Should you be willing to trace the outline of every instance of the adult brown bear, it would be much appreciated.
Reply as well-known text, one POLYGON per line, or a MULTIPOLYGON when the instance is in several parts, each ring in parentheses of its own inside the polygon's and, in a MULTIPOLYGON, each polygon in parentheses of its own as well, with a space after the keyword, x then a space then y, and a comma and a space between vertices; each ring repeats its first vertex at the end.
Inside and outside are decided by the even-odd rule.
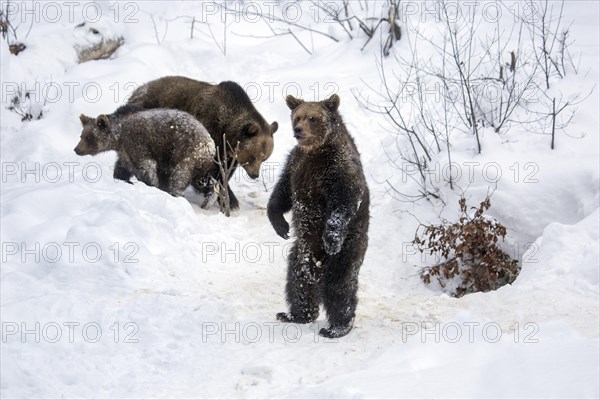
POLYGON ((321 329, 320 334, 326 337, 342 337, 352 329, 357 301, 358 276, 368 244, 369 206, 369 192, 364 175, 359 154, 352 138, 347 131, 338 109, 340 99, 336 94, 321 102, 308 102, 289 96, 285 100, 292 111, 292 125, 297 144, 288 157, 285 167, 268 203, 268 217, 277 234, 288 239, 289 226, 283 214, 291 210, 296 240, 289 254, 286 294, 290 312, 276 314, 278 319, 285 322, 307 323, 315 321, 319 314, 319 307, 322 302, 331 326, 321 329))
MULTIPOLYGON (((278 129, 277 121, 269 124, 256 109, 242 87, 234 82, 226 81, 215 85, 180 76, 169 76, 148 82, 135 90, 128 101, 129 104, 142 106, 147 109, 156 108, 170 108, 188 112, 198 119, 207 129, 218 148, 222 153, 224 133, 229 146, 234 149, 239 145, 237 156, 233 159, 233 155, 229 151, 227 162, 234 162, 236 167, 240 164, 252 179, 257 179, 263 162, 269 158, 273 151, 273 135, 278 129)), ((118 158, 113 175, 117 179, 128 180, 132 175, 118 158)), ((229 185, 230 204, 233 209, 239 208, 239 203, 229 185)), ((214 164, 210 172, 215 179, 221 181, 218 165, 214 164)), ((203 192, 207 189, 193 184, 198 191, 203 192)))

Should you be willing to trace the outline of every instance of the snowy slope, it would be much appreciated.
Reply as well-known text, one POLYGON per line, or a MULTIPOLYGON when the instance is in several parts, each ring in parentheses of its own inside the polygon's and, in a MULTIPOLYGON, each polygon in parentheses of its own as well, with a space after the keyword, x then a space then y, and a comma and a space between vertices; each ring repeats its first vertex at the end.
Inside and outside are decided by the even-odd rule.
MULTIPOLYGON (((206 14, 206 6, 187 2, 140 2, 130 10, 122 3, 102 3, 103 18, 94 25, 108 37, 122 35, 126 42, 111 59, 77 64, 73 46, 97 40, 74 26, 83 20, 78 13, 72 22, 65 11, 60 21, 37 23, 24 41, 29 48, 18 56, 11 56, 4 41, 0 47, 2 85, 1 136, 2 186, 0 204, 2 253, 0 306, 2 327, 0 388, 2 398, 148 398, 257 397, 326 398, 516 397, 599 398, 599 250, 598 90, 580 106, 569 135, 558 136, 556 150, 549 151, 549 137, 517 131, 503 137, 485 131, 482 155, 474 155, 472 138, 458 138, 454 144, 455 162, 499 163, 503 172, 492 198, 491 214, 510 228, 507 243, 522 263, 522 273, 514 284, 491 293, 477 293, 456 300, 424 286, 417 275, 425 262, 408 249, 419 220, 432 222, 455 217, 458 194, 447 190, 448 206, 442 210, 426 202, 400 203, 386 193, 385 179, 411 190, 387 160, 383 148, 390 140, 378 116, 359 107, 350 90, 378 81, 376 44, 360 51, 363 42, 302 35, 315 49, 309 56, 292 37, 252 38, 270 33, 264 25, 248 20, 229 22, 225 57, 209 36, 189 38, 190 24, 179 16, 206 14), (340 110, 360 150, 372 196, 370 244, 360 277, 359 303, 355 328, 348 336, 333 342, 317 335, 320 326, 285 325, 275 322, 275 313, 285 310, 284 293, 287 242, 275 235, 266 217, 266 204, 286 154, 294 145, 284 99, 287 92, 314 101, 335 92, 341 96, 340 110), (173 73, 211 82, 234 80, 245 86, 265 119, 279 122, 274 151, 259 181, 253 181, 240 169, 233 181, 242 208, 226 219, 217 208, 200 209, 193 192, 180 199, 140 183, 130 185, 112 180, 113 153, 78 158, 73 151, 81 130, 78 116, 112 112, 138 84, 173 73), (5 107, 16 84, 24 82, 31 89, 48 87, 60 94, 43 106, 43 119, 26 122, 5 107), (526 163, 535 163, 534 181, 528 181, 526 163), (133 11, 137 23, 123 21, 133 11)), ((572 26, 576 50, 582 54, 581 73, 563 85, 590 87, 599 83, 598 3, 586 2, 584 6, 567 4, 566 14, 578 22, 572 26)), ((478 168, 472 181, 463 181, 470 204, 482 200, 492 185, 478 168)), ((210 16, 217 41, 223 40, 218 14, 210 16)))

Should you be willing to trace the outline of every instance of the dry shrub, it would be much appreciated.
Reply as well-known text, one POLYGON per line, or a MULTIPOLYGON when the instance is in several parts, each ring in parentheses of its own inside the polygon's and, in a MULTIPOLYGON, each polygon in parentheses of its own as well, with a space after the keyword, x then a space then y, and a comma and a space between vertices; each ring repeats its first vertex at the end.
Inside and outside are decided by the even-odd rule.
POLYGON ((458 222, 452 224, 446 221, 439 225, 419 225, 413 243, 420 252, 438 257, 439 262, 432 266, 425 267, 421 271, 421 278, 425 284, 430 284, 433 279, 437 279, 442 288, 455 298, 474 292, 486 292, 497 289, 502 286, 514 282, 519 272, 518 262, 512 258, 499 247, 499 240, 505 238, 507 231, 503 225, 494 219, 483 214, 491 207, 489 196, 477 207, 469 207, 475 211, 473 215, 469 215, 465 198, 461 197, 459 201, 461 215, 458 222))

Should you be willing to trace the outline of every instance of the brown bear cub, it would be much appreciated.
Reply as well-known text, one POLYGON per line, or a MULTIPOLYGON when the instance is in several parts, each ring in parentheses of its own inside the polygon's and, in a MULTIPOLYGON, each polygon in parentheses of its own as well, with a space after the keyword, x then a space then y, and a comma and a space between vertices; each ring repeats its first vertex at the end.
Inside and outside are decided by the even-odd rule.
POLYGON ((330 326, 319 331, 322 336, 331 338, 344 336, 352 329, 357 303, 358 275, 368 244, 369 204, 369 194, 358 151, 352 138, 347 131, 338 109, 340 100, 336 94, 323 101, 308 102, 289 96, 285 100, 292 112, 291 117, 294 136, 297 140, 297 145, 289 155, 282 173, 268 202, 268 217, 277 234, 283 238, 288 239, 289 226, 283 215, 292 209, 292 223, 297 238, 289 253, 286 293, 289 312, 277 314, 277 319, 284 322, 307 323, 315 321, 319 314, 319 305, 323 303, 330 326))
POLYGON ((77 155, 93 155, 114 149, 119 156, 119 161, 128 174, 120 176, 128 182, 132 175, 148 185, 160 188, 174 196, 181 196, 188 185, 196 183, 208 186, 210 179, 208 173, 214 164, 213 157, 215 150, 214 142, 204 127, 191 115, 182 111, 165 109, 145 110, 138 107, 126 105, 110 115, 99 115, 96 119, 83 115, 79 116, 83 126, 80 140, 74 150, 77 155))
MULTIPOLYGON (((179 76, 172 76, 158 79, 147 83, 138 88, 131 96, 127 103, 138 105, 147 109, 156 108, 171 108, 188 112, 194 116, 205 126, 221 153, 224 145, 223 134, 225 134, 228 145, 228 163, 235 162, 234 169, 240 164, 252 179, 257 179, 263 162, 271 156, 273 149, 273 135, 278 129, 277 121, 269 125, 257 110, 244 90, 236 82, 222 82, 215 85, 179 76), (235 158, 229 148, 235 149, 239 143, 239 149, 235 158)), ((239 208, 239 202, 229 186, 230 205, 233 210, 239 208)), ((218 165, 213 163, 211 174, 216 180, 221 181, 218 165)), ((121 179, 120 163, 115 164, 115 178, 121 179)), ((206 190, 201 187, 195 187, 200 191, 206 190)))

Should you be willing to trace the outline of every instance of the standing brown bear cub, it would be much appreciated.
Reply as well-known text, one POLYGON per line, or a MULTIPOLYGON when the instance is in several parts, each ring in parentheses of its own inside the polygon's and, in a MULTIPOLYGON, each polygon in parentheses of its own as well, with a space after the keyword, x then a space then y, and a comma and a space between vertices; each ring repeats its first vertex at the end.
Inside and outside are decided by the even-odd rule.
POLYGON ((352 138, 347 131, 338 110, 340 99, 336 94, 323 101, 309 103, 288 95, 286 102, 292 112, 291 116, 294 135, 298 145, 290 152, 282 174, 273 192, 268 205, 268 217, 277 234, 288 239, 289 226, 283 215, 292 209, 292 219, 296 240, 289 254, 286 293, 289 312, 277 313, 277 319, 284 322, 308 323, 316 320, 319 314, 319 305, 323 303, 330 327, 321 329, 320 335, 331 338, 344 336, 352 329, 357 303, 358 276, 368 244, 369 204, 369 194, 358 151, 352 138))
MULTIPOLYGON (((263 162, 270 157, 273 151, 273 135, 278 129, 277 121, 269 124, 256 109, 243 88, 234 82, 226 81, 215 85, 180 76, 168 76, 149 82, 139 87, 131 96, 127 103, 148 109, 159 108, 176 109, 190 113, 205 126, 221 153, 224 145, 228 147, 227 163, 234 162, 234 171, 239 163, 252 179, 257 179, 263 162), (229 151, 239 145, 236 157, 229 151), (227 143, 223 143, 223 134, 227 143)), ((118 160, 115 166, 114 178, 127 180, 128 172, 118 160)), ((228 185, 231 209, 239 209, 239 202, 228 185)), ((213 178, 222 181, 217 163, 213 163, 210 173, 213 178)), ((203 191, 207 188, 195 186, 196 190, 203 191)))

